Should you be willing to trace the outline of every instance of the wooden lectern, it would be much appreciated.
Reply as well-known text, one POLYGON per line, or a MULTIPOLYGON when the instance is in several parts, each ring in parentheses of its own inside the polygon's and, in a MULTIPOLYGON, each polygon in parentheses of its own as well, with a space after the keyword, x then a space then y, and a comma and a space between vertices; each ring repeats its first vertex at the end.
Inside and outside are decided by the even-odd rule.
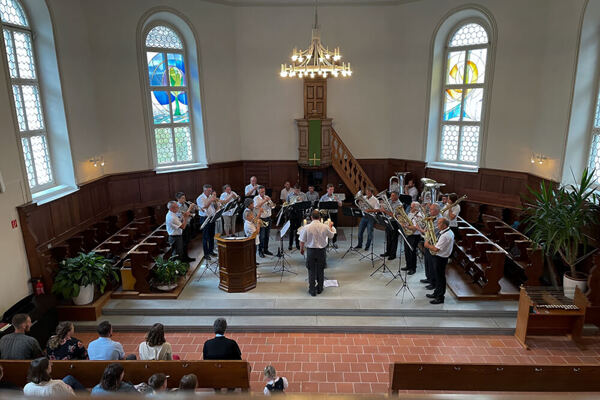
POLYGON ((220 289, 230 293, 246 292, 255 288, 257 280, 256 263, 256 246, 255 242, 258 231, 251 236, 246 238, 230 239, 224 238, 219 234, 215 235, 218 244, 220 281, 219 286, 220 289))

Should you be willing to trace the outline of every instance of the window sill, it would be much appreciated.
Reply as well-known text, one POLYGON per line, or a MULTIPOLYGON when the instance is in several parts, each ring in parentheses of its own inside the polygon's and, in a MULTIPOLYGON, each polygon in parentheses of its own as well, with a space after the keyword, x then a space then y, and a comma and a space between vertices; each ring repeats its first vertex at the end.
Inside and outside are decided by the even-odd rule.
POLYGON ((37 204, 39 206, 50 202, 70 194, 75 192, 79 190, 79 188, 65 185, 59 185, 54 187, 32 194, 32 202, 37 204))
POLYGON ((207 164, 197 163, 189 163, 191 164, 172 165, 161 167, 154 168, 157 174, 167 173, 196 170, 208 168, 207 164))
POLYGON ((426 167, 429 168, 458 171, 462 172, 477 173, 479 168, 478 166, 474 165, 467 165, 455 163, 441 162, 429 162, 426 167))

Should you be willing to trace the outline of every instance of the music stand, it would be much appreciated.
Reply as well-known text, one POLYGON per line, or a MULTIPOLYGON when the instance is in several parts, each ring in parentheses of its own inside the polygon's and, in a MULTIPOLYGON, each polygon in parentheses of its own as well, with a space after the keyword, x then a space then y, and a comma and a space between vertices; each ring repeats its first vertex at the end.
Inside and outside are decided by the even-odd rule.
MULTIPOLYGON (((381 257, 374 254, 374 237, 371 243, 371 247, 370 252, 362 256, 359 260, 360 261, 361 261, 366 258, 370 260, 372 264, 372 268, 374 268, 374 264, 376 260, 377 261, 381 259, 381 257)), ((375 220, 375 222, 379 222, 377 218, 379 216, 375 215, 366 213, 363 216, 363 218, 371 218, 375 220)), ((373 235, 374 236, 374 232, 373 235)))
MULTIPOLYGON (((396 295, 397 297, 400 292, 402 292, 401 303, 402 305, 404 298, 404 297, 407 291, 411 295, 414 300, 416 298, 415 297, 410 288, 408 285, 407 277, 408 275, 408 270, 402 271, 400 270, 401 262, 399 258, 399 271, 398 275, 402 281, 402 285, 398 291, 397 290, 396 295), (403 276, 402 277, 402 272, 404 272, 403 276)), ((392 282, 396 277, 394 277, 388 284, 392 282)))
MULTIPOLYGON (((276 255, 277 259, 274 265, 274 272, 278 273, 281 272, 281 277, 280 282, 282 282, 284 272, 291 273, 297 275, 297 273, 291 270, 290 262, 286 260, 285 255, 286 254, 283 248, 283 238, 289 229, 291 224, 289 219, 280 230, 280 246, 276 255), (277 268, 279 264, 279 270, 277 268)), ((289 233, 292 234, 292 232, 289 233)))
POLYGON ((359 209, 348 207, 342 207, 342 212, 344 216, 352 217, 351 232, 351 239, 350 246, 341 258, 342 260, 349 252, 354 252, 361 255, 361 252, 357 249, 354 248, 353 241, 354 218, 358 218, 362 217, 362 211, 359 209))
MULTIPOLYGON (((391 273, 395 278, 395 275, 391 269, 387 267, 386 261, 386 257, 382 257, 383 261, 381 265, 369 275, 372 276, 380 270, 385 274, 387 272, 391 273)), ((393 229, 392 223, 391 223, 389 219, 385 217, 380 215, 381 216, 377 216, 377 218, 378 222, 385 226, 386 231, 386 233, 388 229, 393 229)), ((384 253, 387 253, 387 240, 384 240, 384 253)))
POLYGON ((405 194, 400 194, 399 197, 399 201, 403 204, 405 209, 411 205, 412 201, 412 196, 405 194))

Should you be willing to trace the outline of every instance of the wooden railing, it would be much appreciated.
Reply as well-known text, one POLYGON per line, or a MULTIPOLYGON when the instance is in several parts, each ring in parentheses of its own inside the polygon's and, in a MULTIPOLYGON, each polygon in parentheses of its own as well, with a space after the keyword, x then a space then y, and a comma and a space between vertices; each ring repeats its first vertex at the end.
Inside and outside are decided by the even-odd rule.
POLYGON ((360 189, 364 193, 366 188, 369 187, 373 188, 374 193, 378 193, 374 185, 353 155, 343 142, 335 130, 331 128, 332 141, 331 139, 332 147, 331 152, 332 166, 342 179, 347 187, 351 190, 352 193, 357 193, 360 189))

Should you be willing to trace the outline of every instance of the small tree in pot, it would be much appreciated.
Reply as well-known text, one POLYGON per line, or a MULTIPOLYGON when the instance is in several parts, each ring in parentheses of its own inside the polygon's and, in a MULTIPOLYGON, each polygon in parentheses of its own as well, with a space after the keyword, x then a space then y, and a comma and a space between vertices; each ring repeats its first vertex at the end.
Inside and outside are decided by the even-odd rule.
POLYGON ((189 269, 189 264, 172 257, 166 260, 161 256, 155 258, 155 264, 151 271, 153 276, 151 282, 154 287, 160 290, 167 291, 174 289, 177 285, 179 278, 186 275, 189 269))
MULTIPOLYGON (((598 206, 600 197, 594 191, 595 182, 594 173, 585 169, 583 173, 579 184, 563 186, 556 188, 542 180, 538 191, 529 188, 532 197, 523 209, 526 216, 524 222, 527 227, 527 233, 534 243, 541 246, 548 257, 558 256, 569 269, 562 280, 565 288, 565 295, 572 296, 575 289, 572 281, 585 283, 585 274, 578 272, 576 266, 585 258, 590 238, 585 232, 585 228, 598 223, 600 210, 598 206)), ((550 273, 554 273, 553 266, 550 273)), ((582 292, 586 290, 582 287, 582 292)))
POLYGON ((118 281, 118 276, 112 268, 110 261, 104 257, 93 252, 86 253, 80 253, 76 257, 65 259, 60 263, 60 267, 54 281, 52 292, 60 295, 66 299, 73 299, 74 303, 78 305, 88 304, 93 301, 95 288, 98 288, 100 293, 104 293, 108 280, 112 278, 118 281))

